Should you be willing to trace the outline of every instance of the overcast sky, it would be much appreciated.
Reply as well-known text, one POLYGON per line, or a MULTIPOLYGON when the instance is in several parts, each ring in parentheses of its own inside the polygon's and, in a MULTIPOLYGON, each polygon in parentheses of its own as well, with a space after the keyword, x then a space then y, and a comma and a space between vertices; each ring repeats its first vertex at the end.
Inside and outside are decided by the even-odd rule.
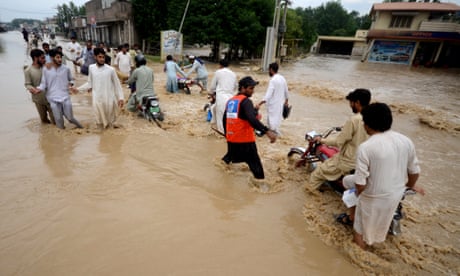
MULTIPOLYGON (((368 14, 370 11, 374 3, 382 3, 384 0, 342 0, 341 2, 343 7, 349 12, 354 11, 358 11, 362 15, 368 14)), ((292 5, 293 8, 300 7, 304 8, 309 7, 317 7, 324 3, 329 2, 326 0, 291 0, 293 4, 292 5)), ((454 3, 460 6, 460 0, 441 0, 441 2, 446 3, 454 3)))
MULTIPOLYGON (((9 22, 16 18, 28 18, 39 19, 41 20, 47 17, 51 17, 57 13, 56 9, 57 5, 67 4, 71 1, 55 0, 0 0, 0 21, 5 22, 9 22)), ((354 10, 358 11, 362 15, 366 14, 370 11, 372 4, 381 2, 384 0, 342 0, 341 2, 343 7, 350 12, 354 10)), ((316 7, 329 1, 325 0, 291 0, 293 4, 292 8, 300 7, 304 8, 309 7, 316 7)), ((73 3, 78 6, 84 5, 87 0, 72 0, 73 3)), ((460 0, 445 0, 441 2, 451 2, 460 5, 460 0)), ((274 4, 275 0, 273 0, 274 4)))
MULTIPOLYGON (((56 6, 64 4, 68 4, 72 1, 54 0, 0 0, 0 22, 9 22, 16 18, 26 18, 37 19, 42 20, 47 17, 51 17, 57 14, 56 6)), ((73 0, 72 2, 77 6, 81 6, 89 0, 73 0)))

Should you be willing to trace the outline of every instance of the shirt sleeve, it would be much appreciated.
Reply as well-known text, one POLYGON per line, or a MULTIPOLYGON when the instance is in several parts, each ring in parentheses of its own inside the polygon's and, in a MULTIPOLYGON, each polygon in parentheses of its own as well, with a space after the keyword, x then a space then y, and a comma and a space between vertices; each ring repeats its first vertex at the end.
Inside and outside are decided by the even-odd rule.
POLYGON ((214 75, 213 79, 212 79, 210 91, 213 92, 215 92, 217 87, 217 75, 218 75, 217 71, 214 75))
POLYGON ((175 62, 175 67, 177 72, 179 72, 179 74, 183 76, 184 78, 186 74, 185 73, 182 69, 181 71, 181 69, 175 62))
POLYGON ((288 87, 286 81, 285 83, 285 91, 284 92, 285 96, 285 100, 288 100, 289 98, 289 92, 288 87))
POLYGON ((25 81, 24 86, 25 84, 26 89, 30 89, 33 88, 31 75, 29 69, 30 71, 30 68, 26 68, 28 69, 24 70, 24 77, 25 81))
POLYGON ((41 81, 39 86, 37 88, 42 91, 46 90, 47 89, 46 80, 46 75, 45 70, 43 70, 42 75, 41 81))
POLYGON ((342 149, 343 145, 349 141, 351 141, 353 137, 353 124, 351 120, 348 120, 345 124, 342 129, 339 133, 338 135, 329 136, 329 137, 322 139, 322 142, 327 145, 331 146, 335 146, 341 149, 342 149))
POLYGON ((190 70, 186 73, 186 77, 187 77, 193 73, 193 71, 197 70, 198 66, 200 66, 197 64, 199 64, 198 62, 194 62, 193 65, 192 65, 190 70))
POLYGON ((124 94, 119 80, 116 74, 115 70, 111 70, 111 80, 114 86, 114 92, 115 94, 118 98, 118 100, 124 100, 124 94))
POLYGON ((139 71, 135 70, 134 70, 132 74, 129 77, 127 81, 129 85, 130 84, 135 83, 137 79, 137 72, 139 71))
POLYGON ((114 65, 117 66, 118 66, 119 60, 119 55, 118 52, 114 59, 114 65))
POLYGON ((418 158, 417 159, 415 148, 412 142, 410 140, 409 142, 409 147, 410 145, 409 151, 409 155, 407 167, 408 169, 408 174, 416 174, 420 173, 420 170, 418 158))
POLYGON ((264 101, 267 102, 272 98, 275 91, 275 86, 272 78, 269 83, 269 85, 267 89, 266 93, 264 97, 264 101))
POLYGON ((355 184, 362 185, 366 185, 367 183, 367 178, 368 178, 370 174, 369 169, 370 161, 369 163, 369 158, 366 151, 364 147, 360 146, 359 146, 357 154, 355 173, 354 172, 355 178, 355 184))
POLYGON ((256 118, 256 111, 253 105, 252 101, 246 98, 241 102, 240 106, 240 110, 238 116, 242 119, 249 121, 249 122, 253 128, 265 134, 269 129, 264 125, 256 118))

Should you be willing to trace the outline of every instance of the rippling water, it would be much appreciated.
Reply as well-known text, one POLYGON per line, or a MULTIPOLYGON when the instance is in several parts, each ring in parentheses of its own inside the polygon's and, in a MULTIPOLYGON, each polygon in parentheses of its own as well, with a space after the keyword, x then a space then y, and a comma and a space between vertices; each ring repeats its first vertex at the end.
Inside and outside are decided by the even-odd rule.
MULTIPOLYGON (((308 177, 305 171, 294 169, 285 157, 291 145, 302 145, 304 132, 308 129, 322 130, 332 125, 342 124, 350 114, 348 103, 335 97, 359 86, 370 88, 376 100, 426 107, 447 114, 453 118, 458 115, 458 72, 395 66, 381 66, 349 60, 314 57, 283 66, 280 71, 289 81, 293 111, 282 127, 283 136, 273 145, 264 138, 257 141, 271 191, 264 193, 253 186, 249 170, 243 165, 223 166, 219 160, 226 150, 225 141, 209 128, 202 110, 206 97, 195 90, 191 95, 167 95, 164 90, 165 77, 160 64, 154 64, 156 89, 166 116, 163 130, 139 118, 123 113, 120 118, 121 128, 100 133, 95 130, 91 109, 90 96, 84 93, 72 97, 75 116, 87 127, 82 131, 69 128, 64 131, 39 124, 34 107, 23 87, 22 66, 28 61, 21 35, 18 31, 0 35, 5 51, 0 57, 2 92, 1 108, 3 117, 0 132, 0 173, 0 275, 7 275, 240 275, 355 275, 363 273, 388 274, 454 274, 458 270, 459 240, 458 178, 460 146, 457 135, 419 124, 418 109, 406 109, 406 113, 396 115, 394 128, 411 137, 416 145, 422 168, 420 183, 428 192, 427 196, 408 199, 405 205, 408 218, 403 221, 403 236, 389 239, 366 254, 356 249, 350 242, 351 231, 334 223, 333 214, 344 211, 344 207, 335 194, 328 192, 318 196, 307 193, 302 189, 308 177), (314 90, 322 97, 308 96, 314 90)), ((261 81, 254 96, 256 102, 263 96, 268 80, 268 75, 247 71, 247 67, 233 64, 239 78, 249 73, 261 81)), ((213 72, 217 65, 208 64, 208 71, 213 72)))

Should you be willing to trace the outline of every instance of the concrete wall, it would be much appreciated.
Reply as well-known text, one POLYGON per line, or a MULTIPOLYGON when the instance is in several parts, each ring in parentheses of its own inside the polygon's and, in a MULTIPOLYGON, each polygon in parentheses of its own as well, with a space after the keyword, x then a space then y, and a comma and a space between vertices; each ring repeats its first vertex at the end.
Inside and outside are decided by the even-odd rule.
POLYGON ((93 18, 96 20, 96 27, 88 31, 92 33, 93 39, 104 42, 116 47, 118 45, 126 43, 132 45, 139 42, 134 26, 134 20, 132 14, 132 7, 130 2, 126 1, 100 0, 91 0, 85 4, 88 24, 90 24, 93 18))
POLYGON ((430 17, 430 12, 418 12, 414 17, 410 28, 391 28, 389 27, 391 22, 392 16, 393 11, 378 11, 375 16, 375 20, 372 24, 371 28, 369 29, 390 30, 415 30, 413 31, 419 30, 422 21, 426 20, 430 17))

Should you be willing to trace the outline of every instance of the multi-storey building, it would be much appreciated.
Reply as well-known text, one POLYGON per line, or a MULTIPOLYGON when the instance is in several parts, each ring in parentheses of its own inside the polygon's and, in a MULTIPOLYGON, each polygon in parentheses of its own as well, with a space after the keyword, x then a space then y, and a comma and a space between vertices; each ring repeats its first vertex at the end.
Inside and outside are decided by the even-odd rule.
POLYGON ((368 49, 363 56, 363 61, 397 63, 411 65, 454 67, 460 67, 460 6, 450 3, 408 2, 391 2, 374 4, 370 12, 372 23, 367 38, 369 43, 368 49))
POLYGON ((134 22, 132 14, 132 7, 130 1, 112 0, 91 0, 85 3, 86 13, 86 17, 80 18, 75 18, 73 24, 78 34, 78 37, 82 39, 91 39, 96 42, 103 42, 109 45, 116 46, 126 43, 133 45, 138 40, 136 31, 134 27, 134 22))

